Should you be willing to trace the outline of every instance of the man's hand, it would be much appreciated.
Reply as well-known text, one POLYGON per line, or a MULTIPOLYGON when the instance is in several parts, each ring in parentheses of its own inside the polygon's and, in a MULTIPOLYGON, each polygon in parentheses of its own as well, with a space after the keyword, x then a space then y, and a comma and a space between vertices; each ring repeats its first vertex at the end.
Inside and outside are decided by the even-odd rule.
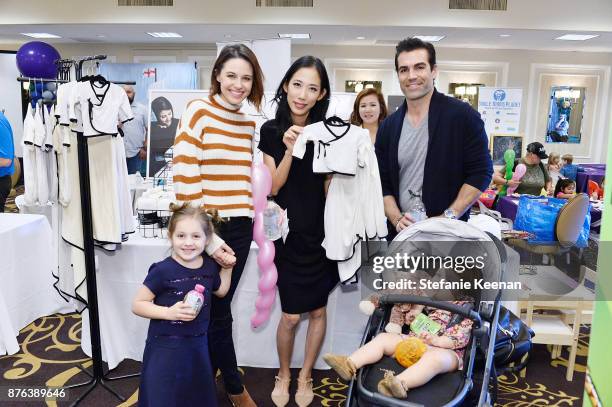
POLYGON ((147 156, 147 154, 146 149, 142 148, 141 147, 138 153, 138 157, 142 160, 145 160, 147 156))
POLYGON ((416 222, 414 220, 408 213, 404 213, 402 217, 395 221, 395 228, 397 232, 399 232, 409 226, 416 222))
POLYGON ((212 254, 213 259, 223 268, 230 268, 234 266, 236 262, 235 252, 225 243, 212 254))

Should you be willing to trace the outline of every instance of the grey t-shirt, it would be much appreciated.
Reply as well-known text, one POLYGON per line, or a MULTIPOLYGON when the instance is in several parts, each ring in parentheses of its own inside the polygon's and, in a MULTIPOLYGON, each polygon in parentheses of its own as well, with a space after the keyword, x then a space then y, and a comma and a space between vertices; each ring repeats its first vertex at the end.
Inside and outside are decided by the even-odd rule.
POLYGON ((399 186, 400 200, 399 204, 401 212, 409 212, 417 202, 422 202, 422 192, 424 169, 427 154, 429 137, 428 132, 428 118, 427 115, 417 127, 413 127, 405 116, 401 132, 398 149, 398 161, 400 169, 399 176, 399 186))
POLYGON ((134 157, 139 151, 141 147, 143 147, 147 132, 147 119, 148 113, 146 108, 143 104, 135 103, 131 105, 134 116, 134 119, 123 124, 122 130, 124 134, 124 140, 126 155, 127 158, 134 157))

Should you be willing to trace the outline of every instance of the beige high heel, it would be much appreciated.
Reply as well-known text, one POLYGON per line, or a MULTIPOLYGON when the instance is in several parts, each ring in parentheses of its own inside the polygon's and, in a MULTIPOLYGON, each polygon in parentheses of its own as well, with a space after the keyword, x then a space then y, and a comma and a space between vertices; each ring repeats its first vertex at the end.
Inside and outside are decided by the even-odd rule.
POLYGON ((290 385, 291 377, 283 378, 275 375, 275 385, 273 390, 271 394, 271 398, 276 407, 283 407, 288 404, 290 398, 289 389, 290 385))
POLYGON ((309 406, 312 402, 314 398, 313 385, 313 378, 305 379, 305 380, 298 378, 298 388, 296 392, 295 397, 296 404, 300 407, 305 407, 309 406))

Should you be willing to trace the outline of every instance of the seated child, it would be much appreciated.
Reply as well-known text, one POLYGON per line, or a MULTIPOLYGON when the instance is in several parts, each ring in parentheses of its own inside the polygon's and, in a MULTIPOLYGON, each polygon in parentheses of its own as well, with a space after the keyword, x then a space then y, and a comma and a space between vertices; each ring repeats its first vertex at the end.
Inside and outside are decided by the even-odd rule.
POLYGON ((552 152, 548 154, 548 159, 546 167, 551 178, 552 182, 552 188, 555 189, 558 180, 563 178, 560 173, 561 166, 562 166, 561 162, 561 158, 560 153, 552 152))
POLYGON ((562 157, 563 165, 560 171, 560 173, 563 177, 568 178, 574 181, 576 181, 577 172, 582 172, 585 170, 579 166, 573 164, 573 154, 564 154, 562 157))
POLYGON ((558 181, 558 182, 555 188, 554 196, 557 198, 569 199, 575 196, 576 184, 574 180, 568 179, 562 179, 558 181))
POLYGON ((593 200, 603 200, 604 189, 605 177, 601 180, 601 185, 597 184, 595 181, 589 180, 588 186, 588 190, 590 198, 593 200))
MULTIPOLYGON (((418 335, 411 331, 408 335, 387 332, 381 333, 349 356, 327 354, 323 356, 325 362, 339 374, 343 379, 348 381, 354 378, 357 370, 366 365, 376 363, 384 356, 393 356, 397 345, 409 336, 418 337, 427 345, 427 349, 418 361, 396 376, 393 372, 386 372, 384 377, 378 384, 378 392, 389 397, 403 399, 407 397, 407 391, 427 383, 435 376, 442 373, 452 372, 463 368, 463 356, 470 337, 473 321, 467 318, 455 324, 451 324, 453 313, 444 310, 429 308, 425 308, 421 305, 413 305, 411 310, 406 316, 406 324, 411 323, 421 312, 426 311, 429 318, 442 326, 437 336, 427 332, 423 332, 418 335)), ((452 301, 458 305, 465 305, 468 301, 452 301)))

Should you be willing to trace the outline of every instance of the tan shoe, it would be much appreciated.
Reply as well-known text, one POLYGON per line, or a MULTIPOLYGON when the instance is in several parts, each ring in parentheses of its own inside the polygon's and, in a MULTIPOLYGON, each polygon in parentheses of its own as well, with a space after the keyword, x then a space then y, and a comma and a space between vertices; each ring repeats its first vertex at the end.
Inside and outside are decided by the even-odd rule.
POLYGON ((305 407, 309 406, 312 402, 314 398, 313 385, 313 378, 306 379, 302 379, 298 378, 298 388, 296 392, 295 397, 296 404, 300 407, 305 407))
POLYGON ((384 377, 378 384, 377 388, 378 392, 386 396, 401 399, 407 399, 407 390, 391 370, 386 370, 384 377))
POLYGON ((290 398, 289 389, 290 385, 291 377, 283 378, 275 375, 275 385, 271 395, 272 400, 276 407, 283 407, 288 403, 290 398))
POLYGON ((322 356, 324 360, 344 381, 349 381, 355 378, 356 372, 356 368, 354 363, 346 356, 330 354, 329 353, 322 356))
POLYGON ((245 387, 243 387, 243 392, 237 395, 233 395, 228 393, 228 397, 233 407, 257 407, 256 403, 253 400, 245 387))

